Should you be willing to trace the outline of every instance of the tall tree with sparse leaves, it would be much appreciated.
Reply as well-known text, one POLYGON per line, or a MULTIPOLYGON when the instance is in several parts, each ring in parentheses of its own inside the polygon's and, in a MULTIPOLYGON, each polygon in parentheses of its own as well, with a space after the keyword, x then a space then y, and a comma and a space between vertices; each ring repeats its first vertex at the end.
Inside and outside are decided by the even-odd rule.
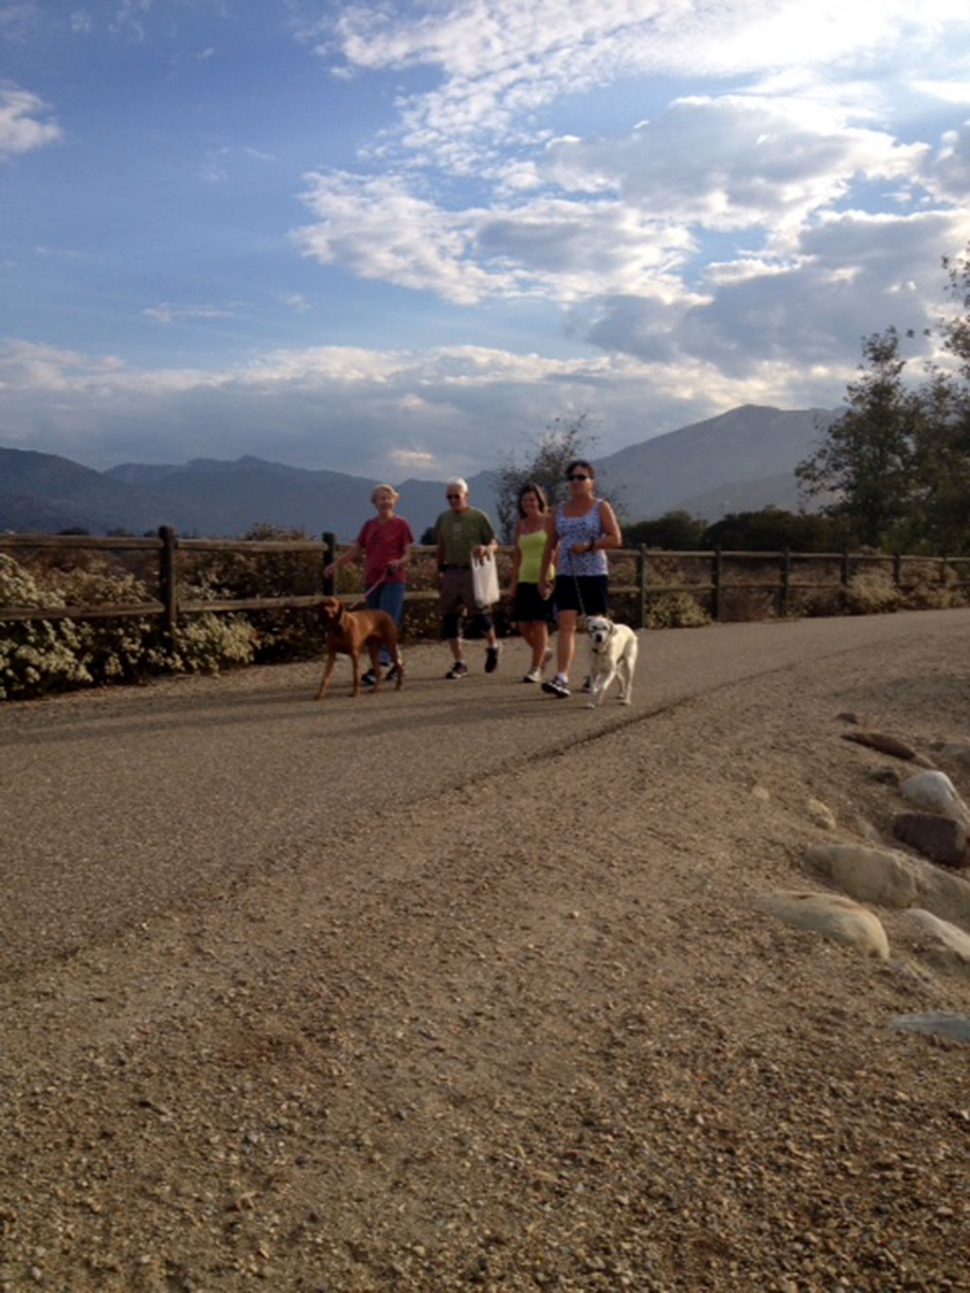
POLYGON ((847 518, 861 541, 874 546, 955 554, 970 551, 970 256, 966 253, 955 260, 943 259, 955 308, 924 335, 938 335, 944 362, 927 366, 922 383, 906 382, 901 335, 892 327, 863 341, 863 375, 847 388, 846 411, 830 427, 815 454, 795 469, 804 491, 811 496, 830 492, 836 497, 823 509, 830 515, 847 518))
POLYGON ((518 515, 518 494, 525 484, 532 482, 541 486, 552 508, 566 494, 565 467, 576 458, 590 458, 591 439, 585 429, 587 417, 585 413, 567 420, 555 419, 535 442, 532 455, 522 463, 512 454, 498 468, 498 485, 496 491, 496 509, 499 529, 503 542, 513 542, 518 515))

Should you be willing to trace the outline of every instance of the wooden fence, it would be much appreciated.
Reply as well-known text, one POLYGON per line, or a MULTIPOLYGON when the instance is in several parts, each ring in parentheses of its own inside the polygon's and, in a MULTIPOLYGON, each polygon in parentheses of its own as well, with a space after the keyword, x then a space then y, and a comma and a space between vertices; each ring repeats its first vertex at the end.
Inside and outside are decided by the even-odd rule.
MULTIPOLYGON (((174 634, 179 618, 196 614, 310 608, 333 589, 322 573, 340 551, 333 534, 324 533, 322 540, 278 540, 258 541, 182 538, 170 527, 160 527, 156 537, 23 534, 0 534, 0 553, 83 550, 157 553, 157 599, 139 603, 92 605, 0 606, 0 622, 160 616, 165 632, 174 634), (238 600, 189 600, 179 596, 179 553, 225 552, 254 555, 309 553, 320 559, 320 592, 308 595, 249 598, 238 600)), ((611 551, 611 593, 633 600, 636 610, 630 618, 646 626, 651 599, 668 594, 688 594, 703 603, 714 621, 723 617, 726 597, 754 593, 770 598, 781 616, 790 612, 795 598, 812 592, 845 590, 859 570, 889 567, 894 587, 906 592, 909 572, 918 568, 923 586, 929 581, 947 589, 968 589, 970 581, 955 579, 959 567, 970 563, 970 557, 933 557, 870 553, 824 553, 709 551, 676 552, 643 548, 611 551), (798 578, 798 571, 807 567, 812 578, 798 578), (670 583, 672 573, 680 577, 670 583)), ((407 590, 406 601, 421 601, 436 598, 431 587, 407 590)), ((431 558, 434 548, 416 547, 415 558, 431 558)), ((510 547, 499 550, 508 557, 510 547)))

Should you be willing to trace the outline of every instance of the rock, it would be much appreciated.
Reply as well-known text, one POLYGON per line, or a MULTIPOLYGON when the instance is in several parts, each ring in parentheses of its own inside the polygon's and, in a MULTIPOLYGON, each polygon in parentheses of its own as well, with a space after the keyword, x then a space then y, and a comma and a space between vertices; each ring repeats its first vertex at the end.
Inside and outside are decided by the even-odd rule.
POLYGON ((805 859, 814 872, 854 899, 896 909, 910 908, 921 898, 924 890, 918 866, 900 851, 857 845, 817 845, 809 848, 805 859))
POLYGON ((970 883, 953 873, 934 866, 930 863, 920 862, 923 890, 918 906, 970 933, 970 883))
POLYGON ((808 813, 814 823, 822 829, 835 830, 837 826, 836 819, 831 809, 825 803, 810 797, 806 805, 808 813))
POLYGON ((887 784, 896 787, 900 785, 902 779, 898 769, 890 766, 882 766, 871 771, 870 775, 873 780, 883 784, 887 784))
POLYGON ((803 891, 778 891, 760 896, 755 900, 758 909, 796 927, 816 931, 836 941, 853 947, 865 954, 887 960, 889 956, 889 945, 885 931, 877 916, 866 908, 839 894, 803 891))
POLYGON ((941 814, 961 823, 965 829, 970 830, 970 811, 945 773, 938 771, 926 771, 906 779, 902 784, 901 791, 904 798, 918 809, 941 814))
POLYGON ((890 735, 878 732, 864 731, 842 733, 842 739, 854 742, 907 761, 916 759, 916 752, 912 747, 890 735))
POLYGON ((928 944, 934 965, 943 969, 958 969, 970 974, 970 935, 956 926, 939 918, 927 910, 918 908, 906 913, 908 919, 919 926, 928 944))
POLYGON ((892 831, 895 838, 912 847, 931 860, 946 865, 961 868, 967 866, 967 831, 959 822, 941 814, 912 812, 897 815, 892 822, 892 831))
POLYGON ((927 1034, 940 1034, 957 1040, 970 1041, 970 1017, 940 1012, 928 1012, 930 1013, 899 1016, 892 1020, 893 1027, 899 1030, 927 1034))
POLYGON ((940 755, 955 762, 970 766, 970 743, 964 742, 957 743, 945 743, 937 747, 940 755))

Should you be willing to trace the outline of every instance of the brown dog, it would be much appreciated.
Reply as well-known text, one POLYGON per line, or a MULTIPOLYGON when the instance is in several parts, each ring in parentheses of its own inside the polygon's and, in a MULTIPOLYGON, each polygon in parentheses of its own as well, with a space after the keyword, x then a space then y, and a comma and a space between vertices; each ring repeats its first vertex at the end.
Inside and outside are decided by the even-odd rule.
POLYGON ((358 696, 360 691, 360 654, 366 644, 368 648, 375 679, 374 691, 379 690, 381 678, 380 650, 383 645, 394 662, 396 669, 396 689, 400 689, 403 681, 404 665, 397 646, 397 630, 393 619, 384 611, 368 609, 350 613, 339 598, 326 597, 318 607, 327 629, 326 641, 327 653, 323 676, 315 699, 325 698, 337 654, 350 655, 353 668, 353 697, 358 696))

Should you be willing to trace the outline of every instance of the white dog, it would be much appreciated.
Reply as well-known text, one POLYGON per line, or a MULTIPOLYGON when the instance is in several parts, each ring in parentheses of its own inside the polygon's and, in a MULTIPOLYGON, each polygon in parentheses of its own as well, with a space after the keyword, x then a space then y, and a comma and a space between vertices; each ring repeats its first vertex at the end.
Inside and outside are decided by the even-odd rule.
POLYGON ((590 698, 586 707, 593 708, 601 704, 608 688, 617 677, 620 683, 619 703, 627 705, 631 703, 633 677, 638 655, 638 642, 635 632, 627 626, 614 623, 606 616, 590 616, 587 621, 587 631, 590 649, 590 698))

